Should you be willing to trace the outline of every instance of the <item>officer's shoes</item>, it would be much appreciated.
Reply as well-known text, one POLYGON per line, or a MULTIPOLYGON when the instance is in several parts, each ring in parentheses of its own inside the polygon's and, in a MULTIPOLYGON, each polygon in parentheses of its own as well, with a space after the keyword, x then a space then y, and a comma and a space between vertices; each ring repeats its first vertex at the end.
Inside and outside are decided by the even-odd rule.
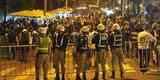
POLYGON ((83 80, 87 80, 86 77, 86 72, 83 72, 83 80))
POLYGON ((111 78, 114 79, 115 79, 115 73, 116 72, 112 71, 112 75, 111 78))
POLYGON ((121 73, 121 80, 125 80, 123 79, 125 78, 123 73, 121 73))
POLYGON ((106 75, 104 71, 103 73, 103 78, 102 76, 103 80, 106 80, 106 75))
POLYGON ((65 74, 63 72, 62 76, 62 80, 65 80, 65 74))
POLYGON ((81 80, 80 75, 78 73, 76 76, 76 80, 81 80))
POLYGON ((60 80, 60 75, 58 74, 56 74, 55 80, 60 80))
POLYGON ((96 73, 94 79, 92 80, 98 80, 98 75, 100 74, 96 73))

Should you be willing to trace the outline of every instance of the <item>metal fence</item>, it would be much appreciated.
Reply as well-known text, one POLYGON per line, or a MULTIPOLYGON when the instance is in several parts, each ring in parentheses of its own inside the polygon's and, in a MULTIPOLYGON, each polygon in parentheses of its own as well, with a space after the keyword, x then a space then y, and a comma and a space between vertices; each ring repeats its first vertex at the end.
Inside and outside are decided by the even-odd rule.
MULTIPOLYGON (((4 46, 0 46, 0 49, 5 48, 7 49, 5 53, 6 56, 7 54, 7 57, 3 58, 0 59, 0 80, 2 79, 7 80, 12 80, 17 79, 17 76, 31 76, 32 78, 32 80, 35 80, 35 71, 36 67, 35 69, 36 53, 36 48, 35 50, 36 45, 2 45, 4 46), (22 53, 21 50, 22 47, 29 47, 28 55, 26 56, 27 58, 27 62, 24 62, 19 60, 22 53), (10 57, 9 54, 12 53, 11 48, 15 48, 16 50, 16 57, 17 58, 13 59, 8 58, 10 57)), ((69 44, 68 48, 67 46, 66 57, 66 64, 65 62, 66 68, 67 66, 66 73, 67 75, 72 77, 73 76, 72 73, 74 73, 74 69, 73 69, 74 67, 72 63, 74 63, 69 61, 73 61, 72 51, 71 47, 72 49, 74 45, 73 44, 69 44), (72 64, 72 69, 71 67, 72 64)), ((50 59, 49 64, 49 70, 48 74, 51 75, 53 75, 49 77, 53 78, 54 72, 55 72, 53 66, 53 59, 50 59)), ((21 79, 24 80, 26 79, 21 79)))
POLYGON ((0 80, 1 80, 1 78, 4 79, 2 78, 9 80, 8 78, 11 77, 21 76, 30 75, 35 75, 35 65, 36 53, 34 47, 37 45, 1 45, 0 48, 2 51, 0 52, 1 59, 0 60, 0 80), (27 60, 26 62, 22 61, 20 61, 21 54, 23 54, 23 51, 22 53, 21 48, 24 48, 27 47, 29 48, 27 52, 27 56, 25 56, 27 60), (11 59, 10 56, 11 58, 10 54, 12 54, 12 50, 10 49, 14 48, 15 50, 15 59, 11 59), (2 57, 1 55, 5 55, 5 57, 2 57))

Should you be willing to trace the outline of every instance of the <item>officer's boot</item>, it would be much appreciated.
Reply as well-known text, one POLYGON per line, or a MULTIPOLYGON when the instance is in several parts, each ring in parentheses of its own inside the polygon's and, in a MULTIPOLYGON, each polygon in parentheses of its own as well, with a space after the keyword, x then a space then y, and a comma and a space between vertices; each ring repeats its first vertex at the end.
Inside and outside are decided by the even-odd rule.
POLYGON ((83 80, 87 80, 86 77, 86 72, 83 72, 83 80))
POLYGON ((60 76, 59 73, 56 73, 56 75, 55 80, 60 80, 60 76))
POLYGON ((121 74, 121 80, 124 80, 124 75, 122 71, 121 72, 120 76, 121 74))
POLYGON ((115 71, 112 71, 112 75, 111 78, 114 79, 115 79, 115 71))
POLYGON ((107 72, 103 71, 103 80, 106 80, 106 73, 107 72))
POLYGON ((98 80, 99 72, 96 71, 95 76, 93 80, 98 80))
POLYGON ((65 73, 62 73, 62 80, 65 80, 65 73))
POLYGON ((80 75, 81 74, 77 73, 76 78, 76 80, 81 80, 80 75))

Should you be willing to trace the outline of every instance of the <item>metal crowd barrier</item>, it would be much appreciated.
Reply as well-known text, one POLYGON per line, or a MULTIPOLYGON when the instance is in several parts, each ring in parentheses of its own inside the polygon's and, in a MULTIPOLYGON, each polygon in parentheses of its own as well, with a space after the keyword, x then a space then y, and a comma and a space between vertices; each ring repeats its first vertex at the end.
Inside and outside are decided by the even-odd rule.
POLYGON ((0 80, 2 79, 7 80, 14 80, 14 79, 16 80, 17 78, 17 76, 24 76, 31 75, 35 75, 35 66, 36 54, 34 54, 35 52, 35 50, 31 48, 29 48, 29 50, 27 54, 28 54, 27 57, 27 62, 22 62, 18 60, 21 55, 20 56, 21 52, 21 48, 24 47, 35 47, 38 45, 12 45, 14 44, 8 45, 8 44, 6 45, 0 45, 0 48, 3 48, 1 49, 5 48, 7 49, 6 52, 7 57, 10 57, 9 54, 12 53, 12 48, 15 48, 15 59, 0 59, 0 80))
POLYGON ((1 45, 0 48, 4 48, 17 47, 27 47, 38 46, 36 45, 1 45))
MULTIPOLYGON (((0 58, 0 80, 2 79, 3 80, 16 80, 21 76, 33 76, 31 77, 35 78, 35 71, 36 67, 35 69, 36 55, 36 49, 32 48, 34 49, 30 48, 28 56, 27 55, 28 59, 27 62, 22 62, 18 60, 17 61, 17 57, 15 60, 2 59, 2 61, 0 58)), ((16 56, 19 57, 20 51, 21 49, 19 48, 26 47, 35 47, 38 45, 0 45, 0 48, 8 48, 8 53, 10 53, 13 51, 10 49, 15 48, 16 50, 16 56)), ((52 70, 49 70, 49 74, 51 74, 51 76, 54 72, 53 71, 52 61, 49 61, 49 68, 52 70)), ((70 43, 69 45, 68 43, 67 53, 69 52, 73 52, 68 50, 71 50, 68 48, 71 48, 75 46, 75 44, 74 43, 70 43)), ((71 54, 66 54, 67 56, 71 56, 71 54)), ((66 58, 68 62, 69 60, 70 62, 70 59, 66 58)), ((69 72, 66 73, 70 74, 69 72)), ((34 80, 36 79, 31 79, 34 80)))

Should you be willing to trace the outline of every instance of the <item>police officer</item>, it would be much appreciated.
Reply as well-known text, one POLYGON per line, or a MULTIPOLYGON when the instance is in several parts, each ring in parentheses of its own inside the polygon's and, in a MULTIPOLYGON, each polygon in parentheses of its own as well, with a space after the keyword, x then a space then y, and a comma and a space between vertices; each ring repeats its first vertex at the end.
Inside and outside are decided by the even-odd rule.
POLYGON ((64 30, 65 32, 65 27, 62 25, 58 25, 57 28, 57 32, 55 32, 54 38, 55 42, 54 40, 55 44, 55 51, 54 56, 55 66, 56 72, 56 76, 55 80, 60 80, 60 76, 59 72, 60 74, 60 68, 59 70, 60 66, 61 65, 62 80, 66 79, 65 78, 65 65, 64 67, 65 63, 65 58, 66 48, 68 44, 69 40, 68 35, 65 35, 64 30))
POLYGON ((115 71, 117 71, 116 68, 117 65, 119 66, 122 80, 123 80, 123 58, 122 43, 122 31, 120 30, 122 30, 119 24, 115 23, 112 27, 112 31, 110 35, 109 36, 109 42, 111 50, 112 56, 112 77, 114 80, 115 76, 115 71), (117 63, 118 61, 118 64, 117 63))
POLYGON ((51 40, 47 33, 47 27, 41 27, 39 28, 40 32, 39 41, 37 51, 36 67, 36 80, 40 80, 40 76, 41 78, 40 74, 42 74, 41 72, 43 72, 43 76, 43 80, 48 80, 47 76, 48 78, 48 61, 49 55, 51 52, 51 40), (42 68, 42 71, 41 70, 42 68))
POLYGON ((145 27, 144 31, 143 31, 139 33, 138 34, 138 39, 137 37, 138 41, 138 50, 139 54, 140 66, 141 73, 142 71, 143 73, 147 71, 148 71, 149 65, 149 61, 150 51, 150 47, 149 47, 151 42, 157 41, 156 40, 156 38, 150 33, 151 29, 150 26, 147 25, 149 24, 145 25, 145 27))
POLYGON ((105 80, 105 73, 106 73, 105 69, 106 57, 108 50, 108 36, 106 32, 105 34, 105 26, 103 24, 99 24, 97 27, 97 29, 98 33, 95 33, 94 37, 92 42, 95 43, 96 53, 96 74, 94 80, 98 80, 99 70, 99 64, 101 64, 103 71, 103 79, 105 80))
POLYGON ((79 37, 78 37, 76 42, 77 44, 77 51, 78 59, 77 63, 78 61, 77 74, 76 78, 78 78, 75 80, 81 80, 80 76, 80 73, 83 72, 83 79, 82 80, 86 80, 86 72, 88 67, 87 60, 87 55, 89 54, 88 39, 88 34, 89 30, 88 26, 83 26, 80 31, 79 37))
POLYGON ((160 71, 160 29, 158 31, 157 29, 157 34, 156 38, 157 36, 156 47, 156 52, 157 56, 156 57, 157 61, 158 71, 160 71))

